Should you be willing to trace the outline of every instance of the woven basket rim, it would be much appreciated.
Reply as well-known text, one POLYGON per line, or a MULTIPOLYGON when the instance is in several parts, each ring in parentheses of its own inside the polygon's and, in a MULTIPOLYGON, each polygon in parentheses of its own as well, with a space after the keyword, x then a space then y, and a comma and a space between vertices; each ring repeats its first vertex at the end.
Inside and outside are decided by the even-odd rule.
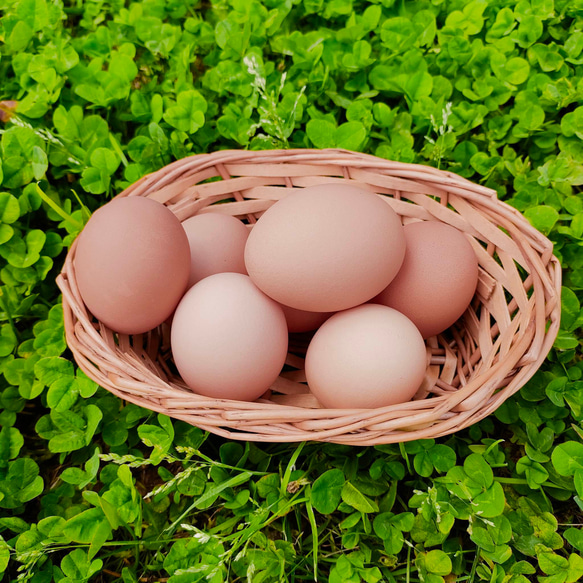
MULTIPOLYGON (((149 196, 167 205, 182 221, 219 200, 233 200, 220 205, 220 210, 255 222, 257 215, 290 190, 321 181, 350 180, 380 194, 406 220, 443 220, 462 229, 473 243, 481 264, 480 303, 464 317, 465 335, 454 331, 453 347, 443 338, 428 342, 428 357, 439 371, 430 390, 431 397, 372 410, 318 409, 300 404, 308 401, 304 393, 284 393, 302 383, 283 378, 270 398, 281 398, 280 402, 264 399, 252 403, 205 398, 186 390, 183 384, 161 378, 167 371, 158 356, 158 344, 164 340, 151 333, 130 339, 120 334, 117 345, 112 332, 92 319, 80 297, 75 281, 74 258, 77 241, 73 242, 57 281, 62 292, 67 343, 81 369, 98 383, 125 400, 174 417, 226 437, 244 440, 282 442, 313 440, 360 445, 373 445, 446 435, 470 425, 487 416, 528 381, 544 361, 559 331, 561 270, 550 240, 536 230, 516 209, 498 199, 495 191, 452 173, 428 166, 389 161, 372 155, 337 149, 317 150, 301 149, 252 151, 226 150, 190 156, 176 161, 128 186, 119 196, 149 196)), ((294 378, 301 379, 300 368, 294 378)))

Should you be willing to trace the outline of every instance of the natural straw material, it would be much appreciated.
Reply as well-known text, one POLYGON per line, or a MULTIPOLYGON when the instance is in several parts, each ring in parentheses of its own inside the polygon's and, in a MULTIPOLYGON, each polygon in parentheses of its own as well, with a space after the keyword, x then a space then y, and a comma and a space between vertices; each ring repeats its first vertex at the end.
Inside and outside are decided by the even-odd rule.
POLYGON ((373 445, 446 435, 466 427, 489 415, 532 377, 549 352, 559 329, 561 270, 550 241, 530 225, 518 211, 497 199, 494 191, 447 172, 424 166, 393 162, 360 153, 332 150, 221 151, 188 157, 171 164, 133 184, 118 196, 146 196, 165 204, 182 221, 197 213, 218 212, 233 215, 252 225, 276 201, 306 186, 346 181, 379 194, 401 216, 404 224, 421 220, 440 220, 464 232, 479 258, 480 278, 474 301, 459 322, 443 334, 426 341, 429 365, 425 379, 414 401, 372 410, 323 409, 312 397, 305 382, 303 355, 309 338, 300 335, 291 342, 286 369, 264 397, 255 402, 219 400, 193 394, 174 372, 169 343, 169 327, 165 325, 145 335, 117 335, 93 318, 81 300, 75 277, 75 242, 57 281, 62 292, 67 342, 79 366, 92 379, 122 399, 181 420, 229 438, 273 442, 315 440, 357 445, 373 445))

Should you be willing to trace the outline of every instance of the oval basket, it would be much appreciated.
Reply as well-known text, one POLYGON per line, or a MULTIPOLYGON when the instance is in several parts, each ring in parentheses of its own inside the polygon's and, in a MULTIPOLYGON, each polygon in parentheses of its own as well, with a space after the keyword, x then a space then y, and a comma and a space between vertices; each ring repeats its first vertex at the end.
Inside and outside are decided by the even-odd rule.
POLYGON ((269 391, 255 403, 206 398, 190 391, 174 371, 169 344, 169 327, 165 324, 145 335, 118 335, 93 318, 84 305, 77 288, 74 265, 76 244, 72 245, 57 283, 62 291, 67 342, 80 368, 92 379, 122 399, 229 438, 254 441, 283 442, 313 440, 355 445, 375 445, 448 435, 488 416, 532 377, 550 350, 559 329, 561 270, 550 241, 530 225, 517 210, 498 200, 494 191, 447 172, 429 167, 388 161, 373 156, 341 150, 274 150, 257 152, 225 151, 191 156, 171 164, 133 184, 118 196, 146 196, 163 203, 183 221, 196 213, 219 212, 237 216, 251 226, 275 201, 309 185, 346 181, 379 194, 401 217, 403 223, 430 220, 444 221, 465 233, 477 254, 481 271, 474 301, 460 320, 443 334, 426 340, 429 367, 423 384, 412 402, 370 410, 322 409, 309 392, 303 370, 303 357, 309 338, 301 335, 292 339, 285 369, 269 391))

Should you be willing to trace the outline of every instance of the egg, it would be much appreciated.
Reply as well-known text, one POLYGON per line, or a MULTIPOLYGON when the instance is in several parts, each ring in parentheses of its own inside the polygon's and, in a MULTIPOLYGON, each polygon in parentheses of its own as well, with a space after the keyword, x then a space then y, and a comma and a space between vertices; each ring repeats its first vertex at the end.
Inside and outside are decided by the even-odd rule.
POLYGON ((171 349, 175 364, 184 382, 196 393, 215 398, 252 401, 261 396, 277 378, 285 362, 288 345, 288 334, 285 317, 280 306, 260 291, 246 275, 235 273, 220 273, 205 278, 189 289, 176 309, 171 327, 171 349))
POLYGON ((191 257, 191 264, 189 282, 189 287, 208 276, 218 273, 231 272, 247 274, 244 259, 244 251, 249 232, 246 226, 239 220, 232 216, 216 213, 206 213, 191 217, 182 223, 189 241, 191 257))
POLYGON ((463 233, 451 226, 437 221, 426 221, 408 224, 404 227, 407 249, 402 267, 397 276, 391 283, 374 301, 396 309, 404 314, 414 322, 425 339, 444 331, 460 318, 470 304, 476 290, 478 279, 478 262, 477 257, 470 243, 463 233))
POLYGON ((190 267, 190 254, 187 236, 180 222, 170 210, 160 203, 144 197, 125 197, 112 200, 94 213, 77 239, 74 263, 77 283, 83 301, 94 316, 114 331, 127 334, 144 333, 156 327, 170 317, 186 289, 190 267))
POLYGON ((332 312, 346 309, 367 301, 382 291, 397 274, 405 255, 405 238, 399 217, 380 196, 348 184, 323 184, 294 191, 268 209, 252 229, 245 250, 245 264, 250 277, 263 292, 282 304, 301 310, 317 312, 332 312))
POLYGON ((427 365, 425 344, 417 328, 406 316, 391 308, 374 304, 365 304, 333 315, 317 331, 308 347, 305 363, 305 372, 310 390, 322 405, 328 408, 358 409, 382 407, 408 401, 413 397, 423 380, 427 365))
POLYGON ((305 332, 317 329, 320 325, 330 317, 333 313, 321 312, 310 312, 296 309, 281 304, 286 320, 289 332, 292 333, 298 333, 305 332))

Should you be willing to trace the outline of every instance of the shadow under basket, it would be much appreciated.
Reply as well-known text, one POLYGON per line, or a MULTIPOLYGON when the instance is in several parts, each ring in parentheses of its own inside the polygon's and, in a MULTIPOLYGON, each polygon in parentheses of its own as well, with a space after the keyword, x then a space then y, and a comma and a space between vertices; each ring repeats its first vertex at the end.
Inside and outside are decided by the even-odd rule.
POLYGON ((515 209, 497 199, 495 192, 451 173, 424 166, 394 162, 344 150, 226 151, 191 156, 173 163, 131 185, 118 196, 145 196, 165 204, 182 222, 196 213, 217 212, 233 215, 251 226, 274 202, 305 187, 322 183, 349 183, 379 194, 401 217, 403 224, 436 219, 464 232, 478 256, 480 271, 477 291, 470 307, 455 325, 442 334, 426 340, 429 367, 422 385, 413 401, 372 410, 321 409, 306 385, 303 364, 307 338, 293 336, 286 366, 270 390, 254 403, 214 399, 192 393, 176 373, 171 357, 169 327, 165 324, 146 334, 130 336, 113 333, 89 313, 80 296, 75 277, 75 242, 72 246, 57 282, 62 292, 67 342, 80 368, 103 387, 125 400, 229 438, 254 441, 285 442, 312 440, 365 446, 439 437, 470 426, 493 412, 532 377, 547 355, 557 335, 560 321, 561 269, 550 242, 515 209))

